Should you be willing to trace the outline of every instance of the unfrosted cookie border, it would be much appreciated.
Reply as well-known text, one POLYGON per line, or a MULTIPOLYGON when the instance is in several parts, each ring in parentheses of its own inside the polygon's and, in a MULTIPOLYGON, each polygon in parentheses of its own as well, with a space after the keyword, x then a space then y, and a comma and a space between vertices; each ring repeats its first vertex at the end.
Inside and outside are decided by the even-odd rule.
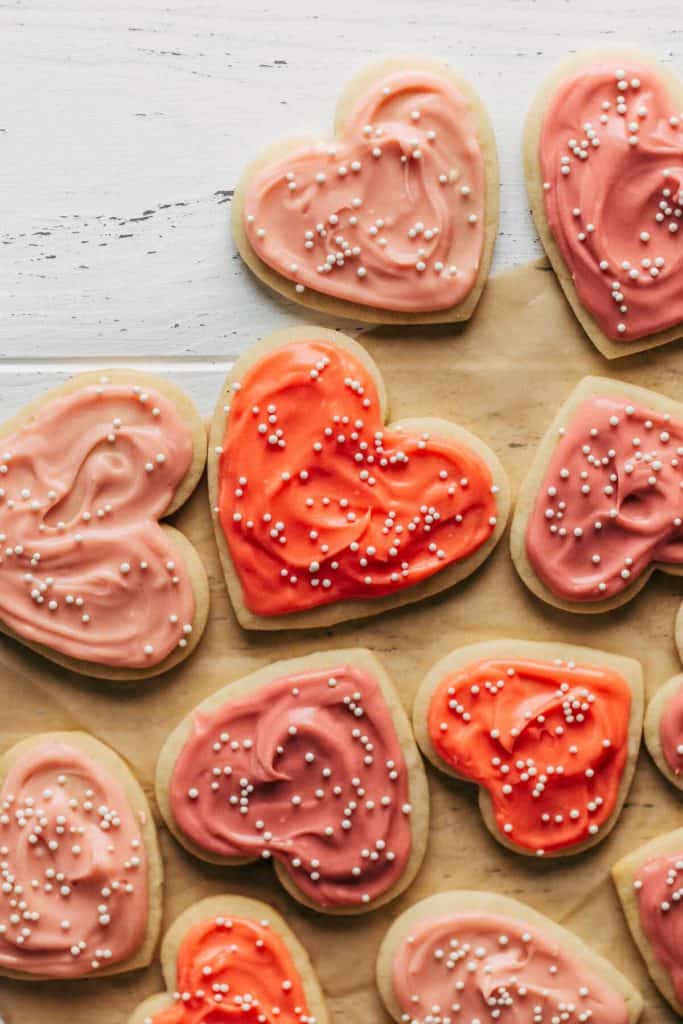
POLYGON ((452 890, 432 895, 413 905, 396 919, 385 935, 379 950, 376 967, 377 984, 385 1007, 397 1023, 402 1021, 401 1010, 394 994, 392 979, 394 957, 400 946, 415 926, 425 921, 442 919, 450 914, 479 912, 508 918, 516 922, 530 925, 578 958, 594 973, 613 988, 622 994, 627 1005, 630 1024, 635 1024, 643 1008, 642 996, 622 973, 575 934, 529 906, 510 897, 488 891, 452 890))
POLYGON ((189 397, 179 388, 163 378, 135 370, 105 368, 79 374, 44 393, 25 405, 17 414, 0 425, 0 441, 35 419, 52 402, 90 386, 100 386, 103 376, 110 385, 140 385, 157 391, 171 401, 191 432, 193 455, 188 471, 176 489, 168 508, 158 522, 176 549, 188 573, 194 595, 195 609, 191 633, 184 648, 178 647, 158 663, 147 668, 131 668, 107 665, 100 662, 79 659, 61 653, 48 646, 25 639, 0 620, 0 632, 32 651, 66 669, 98 679, 120 682, 147 679, 166 672, 190 655, 201 639, 208 618, 209 594, 207 574, 196 548, 182 532, 166 523, 166 519, 184 505, 196 487, 204 469, 206 458, 206 428, 189 397))
POLYGON ((612 866, 611 873, 621 907, 633 939, 645 963, 650 978, 664 997, 679 1015, 683 1015, 683 1004, 677 999, 668 973, 655 957, 649 940, 641 924, 638 902, 633 885, 637 874, 644 864, 653 857, 679 853, 683 856, 683 828, 679 828, 648 841, 623 857, 612 866))
POLYGON ((579 854, 603 841, 616 825, 632 782, 641 741, 644 698, 643 673, 639 662, 630 658, 578 645, 551 641, 533 641, 503 638, 468 645, 458 648, 439 660, 429 671, 418 689, 413 710, 413 728, 418 745, 426 758, 442 772, 478 788, 478 802, 483 823, 496 841, 516 853, 531 857, 537 856, 535 851, 514 843, 498 828, 493 809, 493 803, 486 787, 455 771, 439 754, 433 744, 429 733, 428 718, 431 701, 437 688, 446 676, 461 668, 485 658, 507 659, 528 658, 549 662, 557 658, 567 661, 574 661, 578 666, 607 667, 619 673, 629 685, 632 699, 629 719, 627 760, 621 777, 617 800, 613 812, 595 836, 569 847, 544 852, 543 860, 565 858, 579 854))
POLYGON ((548 224, 545 211, 543 184, 539 156, 540 138, 545 115, 560 85, 582 70, 601 64, 633 61, 649 68, 662 79, 678 109, 683 109, 683 83, 650 53, 631 46, 613 45, 582 51, 560 62, 541 85, 528 112, 524 129, 523 158, 528 197, 535 225, 559 284, 574 314, 591 341, 605 358, 612 360, 663 345, 683 337, 683 323, 633 341, 617 342, 607 337, 597 321, 580 300, 571 275, 548 224))
POLYGON ((191 905, 177 917, 164 936, 160 952, 161 968, 167 992, 149 996, 130 1013, 127 1024, 145 1024, 152 1017, 175 1004, 171 993, 176 992, 177 972, 177 960, 179 949, 189 930, 195 925, 219 916, 250 919, 259 922, 267 919, 269 928, 285 943, 300 977, 307 999, 309 1009, 316 1019, 316 1024, 329 1024, 330 1019, 321 986, 307 951, 280 914, 271 906, 261 901, 230 893, 209 897, 191 905))
POLYGON ((545 478, 548 466, 557 445, 559 428, 570 426, 576 411, 589 398, 602 396, 628 400, 661 413, 667 413, 683 422, 683 404, 655 391, 611 378, 588 375, 578 382, 560 408, 541 439, 528 472, 520 488, 510 531, 510 552, 520 578, 533 593, 547 603, 563 610, 581 614, 599 613, 612 610, 629 602, 643 589, 655 571, 661 571, 674 576, 683 576, 683 565, 677 566, 667 563, 653 562, 630 584, 614 596, 594 601, 569 601, 554 594, 536 574, 526 553, 526 533, 535 502, 545 478))
POLYGON ((303 147, 320 141, 314 137, 292 138, 275 143, 263 151, 245 170, 235 190, 231 216, 233 237, 243 261, 260 280, 282 296, 308 309, 365 323, 389 324, 453 323, 468 320, 475 310, 488 277, 498 228, 499 202, 499 171, 495 137, 488 113, 481 99, 466 79, 451 69, 447 63, 426 58, 396 57, 373 63, 357 74, 347 83, 340 95, 334 117, 333 135, 327 141, 339 140, 358 102, 372 86, 392 72, 407 71, 423 71, 446 79, 459 91, 469 106, 474 119, 484 167, 485 183, 484 213, 485 219, 484 243, 478 273, 472 288, 463 300, 448 309, 415 313, 396 312, 333 297, 307 287, 303 294, 297 293, 294 283, 261 260, 250 244, 243 224, 245 196, 254 177, 264 169, 303 147))
POLYGON ((433 417, 410 418, 389 422, 387 395, 380 370, 368 352, 357 342, 342 333, 313 325, 303 325, 277 331, 258 342, 239 358, 228 375, 219 395, 210 430, 207 468, 210 506, 215 536, 226 585, 235 615, 243 628, 257 630, 320 628, 346 621, 365 618, 418 601, 452 587, 472 574, 490 555, 503 534, 511 509, 510 487, 504 468, 491 448, 468 430, 447 420, 433 417), (294 342, 327 341, 349 353, 361 363, 372 379, 378 393, 379 409, 378 417, 387 431, 402 429, 415 433, 424 432, 464 445, 486 462, 494 483, 499 489, 496 495, 496 524, 489 538, 469 556, 446 565, 424 580, 382 597, 346 599, 306 610, 271 616, 258 615, 250 611, 245 604, 241 582, 219 519, 217 508, 220 466, 220 452, 224 439, 229 407, 233 396, 232 385, 269 354, 294 342))
POLYGON ((158 757, 155 782, 157 804, 168 829, 182 846, 196 857, 209 863, 228 866, 242 865, 254 862, 259 857, 224 857, 203 850, 180 829, 174 818, 169 793, 170 780, 178 757, 191 732, 196 713, 210 714, 234 699, 256 693, 269 683, 290 675, 313 670, 330 670, 346 664, 366 670, 376 679, 393 722, 406 764, 409 782, 410 804, 411 852, 403 874, 390 888, 368 903, 341 907, 320 906, 306 896, 277 858, 271 858, 278 881, 293 898, 304 905, 324 915, 362 915, 393 900, 409 887, 420 869, 426 850, 429 825, 429 796, 423 763, 413 736, 408 716, 388 675, 378 659, 367 649, 353 648, 318 652, 300 657, 277 661, 238 679, 215 692, 192 709, 166 739, 158 757))
POLYGON ((0 791, 4 785, 7 774, 18 759, 35 748, 53 742, 76 748, 114 778, 123 788, 129 805, 140 826, 147 857, 148 905, 146 933, 137 951, 130 957, 111 966, 92 970, 76 978, 65 979, 60 976, 10 970, 0 966, 0 977, 33 982, 55 981, 75 983, 101 977, 126 973, 149 965, 152 961, 160 932, 163 903, 164 868, 159 847, 156 828, 148 800, 140 784, 124 759, 114 749, 90 734, 79 730, 60 730, 33 734, 16 742, 0 756, 0 791))

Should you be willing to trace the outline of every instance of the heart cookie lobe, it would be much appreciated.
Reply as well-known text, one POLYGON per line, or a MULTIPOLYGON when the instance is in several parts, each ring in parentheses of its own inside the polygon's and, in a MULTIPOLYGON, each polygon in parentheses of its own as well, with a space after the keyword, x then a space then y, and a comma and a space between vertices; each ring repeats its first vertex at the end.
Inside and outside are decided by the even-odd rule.
POLYGON ((4 756, 0 804, 0 843, 4 850, 0 902, 0 974, 37 980, 77 978, 123 972, 149 963, 160 923, 159 894, 161 867, 151 817, 144 795, 122 762, 107 748, 82 733, 63 733, 32 737, 4 756))
POLYGON ((234 371, 214 420, 209 474, 216 533, 233 602, 241 623, 259 628, 327 623, 367 614, 423 596, 410 588, 428 585, 430 594, 469 574, 495 545, 507 515, 507 487, 497 459, 479 440, 454 425, 442 420, 409 421, 385 428, 382 389, 378 372, 362 349, 345 337, 313 328, 285 333, 282 343, 275 338, 234 371), (305 613, 333 604, 326 617, 306 618, 305 613), (430 580, 441 572, 443 584, 430 580))
POLYGON ((265 281, 295 300, 342 315, 381 321, 460 320, 470 317, 487 276, 497 221, 497 168, 494 139, 486 113, 471 89, 448 69, 435 65, 398 67, 391 63, 362 75, 343 96, 333 142, 291 143, 264 155, 246 175, 235 197, 234 230, 243 257, 265 281))
POLYGON ((419 1024, 456 1019, 479 1019, 484 1024, 496 1022, 503 1007, 516 1019, 553 1018, 567 1012, 569 1020, 599 1019, 610 1024, 629 1024, 637 1019, 643 1002, 627 980, 568 931, 519 902, 494 893, 453 891, 438 894, 412 907, 397 919, 381 945, 377 968, 379 987, 386 1005, 395 1020, 419 1024))
POLYGON ((586 331, 606 356, 613 357, 671 340, 683 334, 683 113, 683 89, 678 81, 653 62, 635 55, 603 54, 579 56, 556 74, 531 110, 527 130, 527 175, 534 216, 559 280, 586 331))
POLYGON ((619 898, 631 932, 654 982, 679 1015, 683 1012, 683 960, 681 940, 683 933, 683 919, 681 909, 683 898, 683 829, 678 829, 657 837, 629 854, 614 865, 612 873, 619 898))
POLYGON ((203 629, 207 605, 205 576, 193 547, 176 531, 158 522, 186 498, 196 484, 204 462, 204 432, 201 422, 186 396, 163 382, 127 371, 108 371, 107 375, 85 373, 20 415, 1 439, 0 480, 0 626, 41 653, 69 667, 92 675, 140 677, 164 670, 191 650, 203 629))
POLYGON ((683 422, 679 406, 657 394, 598 378, 588 378, 581 383, 542 444, 518 504, 519 531, 513 529, 513 556, 526 582, 534 588, 530 573, 542 584, 541 597, 571 609, 586 610, 624 603, 642 587, 656 566, 679 573, 683 558, 683 422), (528 508, 526 528, 522 520, 528 508))
POLYGON ((400 703, 377 662, 367 652, 336 652, 339 660, 323 655, 277 664, 219 691, 172 734, 160 755, 157 782, 160 808, 176 837, 199 857, 221 863, 241 863, 254 858, 274 861, 281 881, 297 899, 324 912, 362 913, 394 897, 409 884, 423 858, 429 802, 423 768, 400 703))
POLYGON ((649 752, 660 771, 676 788, 683 789, 683 675, 679 674, 666 682, 657 690, 648 705, 644 725, 644 739, 649 752))
MULTIPOLYGON (((486 652, 486 644, 463 649, 441 662, 430 672, 416 701, 415 728, 421 748, 438 767, 479 786, 485 822, 498 840, 522 853, 543 857, 571 854, 602 839, 618 815, 633 769, 632 737, 637 751, 642 719, 642 685, 638 664, 623 660, 635 677, 630 681, 612 666, 599 664, 600 652, 581 652, 595 656, 597 664, 581 664, 570 658, 541 658, 533 654, 550 651, 551 646, 509 641, 509 654, 467 659, 467 652, 486 652)), ((504 651, 505 641, 495 646, 504 651)))

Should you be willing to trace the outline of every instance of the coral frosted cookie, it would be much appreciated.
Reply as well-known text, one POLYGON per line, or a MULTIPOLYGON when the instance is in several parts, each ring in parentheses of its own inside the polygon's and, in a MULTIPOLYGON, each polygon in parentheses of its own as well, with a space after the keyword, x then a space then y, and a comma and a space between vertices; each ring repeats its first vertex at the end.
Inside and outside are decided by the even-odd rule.
POLYGON ((177 839, 195 855, 215 863, 238 864, 257 858, 273 860, 279 879, 296 899, 325 913, 360 913, 387 902, 405 889, 415 876, 424 855, 428 822, 428 796, 423 767, 400 701, 379 662, 368 651, 343 649, 273 664, 223 688, 198 706, 169 737, 160 754, 157 770, 157 798, 164 820, 177 839))
POLYGON ((648 704, 644 727, 644 737, 647 748, 660 771, 679 789, 683 789, 683 674, 679 674, 660 687, 648 704))
POLYGON ((208 605, 207 578, 195 549, 179 531, 158 521, 181 506, 195 487, 204 466, 206 443, 204 426, 186 395, 165 381, 129 370, 82 374, 37 400, 0 429, 0 630, 52 660, 80 672, 107 678, 139 678, 160 673, 186 656, 198 642, 206 620, 208 605))
POLYGON ((375 322, 453 322, 470 318, 488 275, 498 219, 498 171, 494 137, 486 111, 469 85, 445 65, 423 61, 389 60, 368 69, 347 86, 338 104, 333 141, 288 141, 268 150, 246 171, 233 200, 233 233, 242 258, 263 281, 292 300, 327 313, 375 322))
POLYGON ((679 828, 650 841, 617 862, 612 871, 619 898, 630 929, 653 981, 678 1014, 683 1015, 683 829, 679 828))
POLYGON ((656 568, 680 576, 683 566, 683 406, 659 394, 621 382, 589 376, 579 383, 559 412, 542 441, 520 493, 511 530, 511 552, 519 573, 528 587, 543 600, 567 610, 579 612, 605 611, 625 603, 638 593, 656 568))
POLYGON ((566 297, 590 338, 605 356, 613 358, 665 343, 683 335, 683 88, 679 80, 655 61, 638 53, 621 49, 583 54, 563 64, 543 87, 530 112, 526 127, 525 164, 530 201, 537 228, 566 297))
POLYGON ((479 806, 487 828, 498 841, 520 853, 538 856, 562 856, 577 853, 601 841, 616 823, 631 782, 639 748, 643 713, 642 669, 636 660, 562 643, 500 640, 471 645, 455 651, 431 668, 417 695, 414 711, 415 734, 423 753, 443 772, 479 785, 479 806))
POLYGON ((642 997, 625 977, 574 934, 524 904, 495 892, 450 891, 436 894, 414 905, 394 922, 381 944, 377 964, 377 981, 384 1004, 394 1020, 408 1024, 450 1024, 459 1020, 493 1024, 500 1018, 519 1021, 598 1021, 602 1024, 634 1024, 642 1009, 642 997))
POLYGON ((0 759, 0 975, 37 980, 79 978, 121 973, 150 963, 160 927, 162 868, 153 821, 145 795, 126 765, 112 750, 89 735, 77 732, 39 734, 16 744, 0 759))
POLYGON ((227 380, 212 424, 209 463, 209 490, 219 551, 233 607, 242 626, 263 629, 317 626, 367 616, 434 594, 465 578, 489 556, 504 529, 509 509, 508 482, 497 458, 486 445, 463 428, 437 418, 408 419, 385 427, 386 399, 380 372, 362 347, 342 334, 315 327, 300 327, 274 334, 241 358, 227 380))
POLYGON ((181 913, 166 934, 161 949, 162 970, 168 993, 150 997, 136 1009, 127 1024, 195 1024, 239 1021, 249 1024, 327 1024, 329 1019, 321 989, 308 955, 280 915, 266 903, 227 893, 203 900, 181 913))

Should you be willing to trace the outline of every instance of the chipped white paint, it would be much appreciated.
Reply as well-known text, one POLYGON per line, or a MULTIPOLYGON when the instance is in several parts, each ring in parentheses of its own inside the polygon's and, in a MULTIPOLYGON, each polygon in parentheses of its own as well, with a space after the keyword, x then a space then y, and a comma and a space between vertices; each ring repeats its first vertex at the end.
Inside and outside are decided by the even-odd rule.
POLYGON ((371 59, 403 52, 443 57, 467 75, 487 103, 495 126, 501 161, 501 224, 494 266, 499 269, 529 260, 540 252, 527 210, 520 156, 522 120, 535 88, 555 61, 578 48, 619 40, 647 46, 683 72, 683 37, 677 24, 675 0, 651 0, 646 9, 630 0, 573 0, 458 0, 338 0, 272 0, 267 6, 257 0, 141 0, 133 5, 114 0, 7 0, 0 8, 0 379, 5 415, 49 383, 86 365, 140 361, 185 383, 208 412, 226 365, 256 337, 306 315, 256 284, 234 253, 228 229, 229 201, 243 164, 271 139, 328 129, 339 85, 371 59))

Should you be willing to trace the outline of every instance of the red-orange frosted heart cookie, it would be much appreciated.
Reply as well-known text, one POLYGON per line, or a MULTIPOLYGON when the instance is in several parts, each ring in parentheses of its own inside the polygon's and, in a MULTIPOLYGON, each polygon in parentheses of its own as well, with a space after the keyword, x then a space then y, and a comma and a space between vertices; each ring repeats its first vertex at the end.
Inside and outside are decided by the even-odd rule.
POLYGON ((161 961, 167 993, 149 997, 129 1017, 128 1024, 263 1024, 327 1024, 329 1019, 320 985, 307 953, 283 919, 272 907, 259 901, 232 894, 225 894, 204 899, 185 910, 173 923, 162 942, 161 961))
POLYGON ((268 151, 247 170, 233 200, 233 233, 242 258, 263 281, 290 299, 317 310, 371 322, 449 322, 467 320, 477 304, 490 264, 498 217, 498 176, 495 143, 487 114, 471 87, 445 65, 423 61, 389 60, 365 70, 346 87, 338 106, 333 140, 284 142, 268 151))
POLYGON ((520 1022, 598 1021, 602 1024, 635 1024, 643 1008, 643 999, 628 979, 569 930, 522 903, 499 893, 456 890, 438 893, 410 907, 395 920, 380 946, 376 971, 379 990, 388 1012, 399 1024, 454 1024, 458 1021, 486 1024, 508 1019, 520 1022))
POLYGON ((423 860, 427 837, 429 810, 427 786, 422 763, 400 700, 382 666, 369 652, 361 649, 323 652, 270 665, 222 688, 202 703, 170 734, 159 756, 156 786, 158 803, 165 822, 178 841, 199 858, 227 866, 259 859, 273 862, 279 880, 298 901, 326 913, 354 914, 368 912, 398 896, 411 883, 423 860))
POLYGON ((215 532, 228 588, 236 615, 244 627, 266 629, 315 626, 371 615, 440 591, 465 578, 490 554, 505 526, 509 508, 508 482, 497 458, 486 445, 463 428, 437 418, 410 419, 385 426, 386 400, 380 372, 363 348, 344 335, 316 327, 300 327, 281 332, 260 343, 239 360, 227 380, 212 423, 208 471, 215 532))
POLYGON ((205 572, 195 549, 181 532, 159 521, 186 502, 203 470, 206 448, 205 428, 191 402, 179 389, 162 380, 130 369, 81 374, 26 407, 20 414, 0 427, 0 630, 44 656, 75 671, 110 679, 140 678, 161 673, 188 655, 201 637, 208 613, 208 588, 205 572))
POLYGON ((518 571, 526 585, 543 600, 569 611, 602 612, 626 603, 640 591, 656 568, 679 576, 683 571, 683 405, 654 392, 606 378, 587 377, 577 386, 554 419, 540 446, 520 491, 511 532, 511 552, 518 571))
POLYGON ((151 960, 160 928, 163 868, 158 849, 155 828, 146 797, 127 766, 111 749, 83 732, 62 732, 35 735, 14 745, 0 760, 0 975, 31 980, 72 979, 120 973, 146 966, 151 960))
POLYGON ((636 52, 616 48, 579 55, 561 65, 543 87, 528 116, 525 139, 525 167, 530 201, 536 225, 561 287, 588 336, 606 357, 614 358, 669 342, 683 335, 683 87, 678 79, 654 60, 636 52))
POLYGON ((414 711, 414 733, 423 752, 440 770, 479 785, 479 804, 485 824, 498 841, 520 853, 537 856, 562 856, 582 851, 602 840, 616 823, 630 785, 640 744, 643 713, 642 667, 631 659, 566 644, 500 640, 460 648, 431 668, 417 695, 414 711))

